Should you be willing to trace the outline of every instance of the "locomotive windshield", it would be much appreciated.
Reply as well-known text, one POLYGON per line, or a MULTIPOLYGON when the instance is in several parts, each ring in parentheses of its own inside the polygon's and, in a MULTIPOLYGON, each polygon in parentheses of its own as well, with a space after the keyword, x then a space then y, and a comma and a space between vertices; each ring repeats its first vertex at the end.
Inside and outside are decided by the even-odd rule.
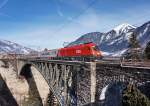
POLYGON ((99 51, 99 47, 98 46, 94 46, 93 49, 93 50, 98 51, 99 51))

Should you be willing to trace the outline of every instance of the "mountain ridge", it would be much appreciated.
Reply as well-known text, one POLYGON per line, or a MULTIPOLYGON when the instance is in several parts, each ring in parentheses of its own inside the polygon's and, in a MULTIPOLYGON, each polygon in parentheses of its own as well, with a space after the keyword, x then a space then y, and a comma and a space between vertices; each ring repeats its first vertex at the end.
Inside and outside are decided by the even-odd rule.
POLYGON ((6 40, 4 40, 0 39, 0 53, 12 53, 23 54, 27 54, 31 52, 32 51, 36 51, 32 49, 31 49, 16 43, 6 40))
POLYGON ((105 33, 97 32, 93 32, 85 34, 80 37, 74 41, 69 44, 68 46, 70 46, 83 43, 85 42, 89 42, 84 38, 91 38, 90 41, 94 42, 95 44, 99 46, 100 50, 103 51, 104 55, 113 55, 111 56, 118 54, 116 55, 120 56, 128 49, 128 45, 129 39, 131 35, 133 32, 137 34, 137 37, 140 42, 140 43, 143 48, 145 47, 147 42, 150 41, 150 21, 149 21, 138 27, 136 27, 127 23, 124 23, 117 26, 111 30, 105 33), (95 37, 94 33, 96 33, 98 37, 95 37), (83 39, 85 39, 85 41, 83 41, 83 39), (81 39, 82 38, 82 41, 81 39))

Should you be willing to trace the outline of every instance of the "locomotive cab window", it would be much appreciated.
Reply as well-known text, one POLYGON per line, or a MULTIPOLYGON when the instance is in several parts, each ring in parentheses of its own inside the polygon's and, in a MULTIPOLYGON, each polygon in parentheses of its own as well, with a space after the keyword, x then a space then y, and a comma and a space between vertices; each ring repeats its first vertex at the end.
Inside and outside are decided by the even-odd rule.
POLYGON ((98 46, 94 46, 93 49, 93 50, 98 51, 99 51, 99 50, 98 46))

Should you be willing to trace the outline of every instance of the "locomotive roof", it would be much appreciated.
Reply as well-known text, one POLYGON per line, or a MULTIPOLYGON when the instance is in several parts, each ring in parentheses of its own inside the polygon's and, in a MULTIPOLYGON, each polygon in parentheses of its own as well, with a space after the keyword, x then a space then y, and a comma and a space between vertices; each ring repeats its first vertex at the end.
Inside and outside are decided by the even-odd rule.
POLYGON ((84 46, 95 46, 97 44, 90 42, 88 43, 87 43, 76 45, 71 46, 63 48, 61 49, 70 48, 74 48, 84 46))

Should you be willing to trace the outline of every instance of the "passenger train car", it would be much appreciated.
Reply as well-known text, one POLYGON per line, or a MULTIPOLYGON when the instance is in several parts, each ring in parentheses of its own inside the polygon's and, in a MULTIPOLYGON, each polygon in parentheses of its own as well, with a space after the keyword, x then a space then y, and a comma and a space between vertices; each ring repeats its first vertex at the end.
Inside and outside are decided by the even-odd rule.
POLYGON ((45 51, 41 52, 40 58, 42 59, 46 59, 61 60, 75 60, 86 61, 90 61, 102 58, 102 54, 98 47, 93 43, 91 41, 90 43, 75 45, 76 46, 71 46, 58 49, 50 50, 45 51))
POLYGON ((54 50, 49 50, 43 51, 40 53, 40 57, 43 59, 52 59, 56 57, 57 57, 58 53, 58 49, 52 49, 54 50))

